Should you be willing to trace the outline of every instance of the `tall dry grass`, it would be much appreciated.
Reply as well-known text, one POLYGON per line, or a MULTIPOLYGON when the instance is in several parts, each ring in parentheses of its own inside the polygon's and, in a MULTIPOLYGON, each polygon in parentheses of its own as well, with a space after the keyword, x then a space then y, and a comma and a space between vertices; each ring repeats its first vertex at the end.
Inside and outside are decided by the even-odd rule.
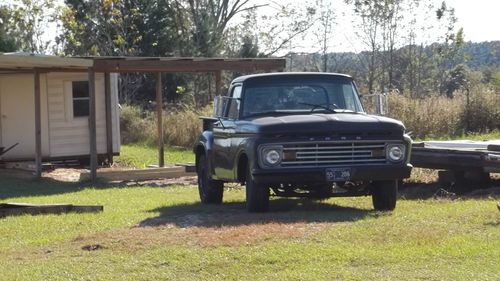
POLYGON ((391 94, 387 96, 388 112, 388 116, 402 121, 415 138, 438 138, 465 135, 473 133, 486 133, 495 130, 500 129, 500 94, 489 92, 470 93, 468 105, 466 94, 462 93, 458 94, 452 99, 441 96, 432 96, 421 99, 412 99, 406 96, 395 94, 391 94))
MULTIPOLYGON (((192 147, 201 131, 202 127, 200 116, 210 116, 212 113, 211 105, 196 111, 187 109, 169 108, 164 110, 162 120, 165 144, 171 146, 192 147)), ((141 110, 138 106, 126 105, 122 107, 120 120, 122 141, 124 144, 131 143, 145 143, 151 145, 156 144, 158 135, 157 124, 157 120, 155 112, 145 110, 141 110)))
MULTIPOLYGON (((431 96, 420 99, 414 99, 398 94, 391 94, 387 96, 388 116, 402 121, 415 138, 443 138, 466 135, 472 133, 485 133, 500 129, 500 93, 486 91, 471 93, 468 107, 465 93, 458 94, 452 99, 440 96, 431 96)), ((192 147, 201 131, 202 125, 199 116, 210 116, 212 112, 212 107, 208 106, 199 110, 176 108, 169 108, 164 111, 163 118, 164 139, 166 144, 171 146, 192 147)), ((143 110, 136 106, 124 105, 121 112, 121 134, 123 143, 146 143, 152 145, 156 144, 157 136, 156 116, 154 112, 143 110)), ((373 104, 366 101, 365 105, 370 113, 373 104)))

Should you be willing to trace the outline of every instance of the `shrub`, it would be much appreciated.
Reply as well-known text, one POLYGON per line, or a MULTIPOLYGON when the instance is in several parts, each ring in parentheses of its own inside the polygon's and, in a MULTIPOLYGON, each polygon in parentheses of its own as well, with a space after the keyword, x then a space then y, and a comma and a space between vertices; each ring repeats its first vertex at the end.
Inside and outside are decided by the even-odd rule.
POLYGON ((470 101, 468 107, 466 101, 466 96, 463 92, 458 94, 452 99, 441 96, 431 96, 421 99, 413 99, 404 95, 394 94, 388 95, 388 116, 402 121, 415 138, 438 138, 455 136, 473 133, 483 133, 492 131, 500 128, 500 94, 487 91, 482 92, 478 91, 470 94, 470 101))
POLYGON ((146 142, 151 137, 147 134, 151 133, 152 125, 149 117, 150 113, 144 112, 138 106, 124 105, 121 109, 120 116, 120 120, 121 140, 123 144, 142 142, 146 142))
MULTIPOLYGON (((192 147, 201 130, 202 125, 199 119, 199 115, 211 116, 212 108, 208 106, 197 111, 189 109, 181 109, 173 107, 166 108, 163 113, 163 118, 164 144, 171 146, 192 147)), ((150 145, 156 145, 157 141, 157 119, 154 111, 142 110, 139 106, 126 105, 122 107, 120 119, 122 143, 126 144, 131 143, 144 143, 150 145)))

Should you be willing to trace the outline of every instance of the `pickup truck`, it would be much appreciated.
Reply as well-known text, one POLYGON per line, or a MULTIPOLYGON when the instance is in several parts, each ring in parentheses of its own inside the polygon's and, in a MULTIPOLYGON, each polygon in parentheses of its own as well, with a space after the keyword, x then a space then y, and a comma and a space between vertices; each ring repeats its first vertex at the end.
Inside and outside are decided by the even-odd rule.
POLYGON ((346 196, 371 196, 375 210, 389 211, 395 209, 399 181, 410 176, 412 167, 409 163, 411 140, 401 122, 390 118, 365 114, 356 85, 351 77, 343 74, 323 73, 269 73, 237 77, 231 83, 227 96, 216 97, 214 104, 214 117, 203 117, 203 131, 194 147, 200 199, 203 204, 222 204, 224 183, 235 182, 246 186, 246 205, 249 212, 265 212, 269 210, 270 196, 324 198, 346 196))

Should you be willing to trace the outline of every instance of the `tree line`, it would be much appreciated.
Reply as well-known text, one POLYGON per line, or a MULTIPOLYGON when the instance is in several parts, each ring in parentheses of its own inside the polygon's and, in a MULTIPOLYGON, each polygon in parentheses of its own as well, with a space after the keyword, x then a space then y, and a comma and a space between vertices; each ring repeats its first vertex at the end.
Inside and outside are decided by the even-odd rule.
MULTIPOLYGON (((280 56, 288 58, 288 67, 293 70, 345 72, 356 77, 365 92, 385 92, 395 90, 416 97, 423 97, 434 92, 451 97, 455 91, 465 88, 475 75, 468 65, 464 30, 458 27, 454 9, 444 2, 436 7, 431 0, 314 0, 280 3, 276 1, 233 0, 65 0, 62 5, 54 0, 11 0, 9 4, 0 4, 0 52, 21 51, 38 54, 51 54, 67 56, 172 56, 195 57, 261 57, 280 56), (337 24, 348 19, 353 28, 352 38, 364 51, 339 53, 332 52, 334 43, 344 40, 337 24), (313 47, 307 56, 296 54, 305 40, 313 47), (348 18, 341 14, 337 8, 342 5, 348 9, 348 18)), ((210 75, 178 74, 167 74, 165 78, 167 100, 198 106, 208 104, 213 86, 210 75)), ((121 75, 121 101, 146 104, 153 92, 152 78, 146 74, 121 75)), ((489 79, 486 69, 481 82, 488 83, 498 77, 498 63, 488 67, 489 79)), ((491 50, 492 61, 498 61, 498 43, 491 50)), ((480 63, 474 69, 484 66, 480 63)))

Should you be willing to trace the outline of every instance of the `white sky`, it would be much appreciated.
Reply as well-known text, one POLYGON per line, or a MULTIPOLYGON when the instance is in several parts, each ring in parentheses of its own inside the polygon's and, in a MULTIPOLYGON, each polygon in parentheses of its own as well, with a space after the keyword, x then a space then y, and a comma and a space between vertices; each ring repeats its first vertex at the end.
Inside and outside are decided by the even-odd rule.
MULTIPOLYGON (((498 14, 500 10, 500 0, 446 0, 447 6, 455 9, 455 15, 457 18, 456 29, 463 27, 466 41, 478 42, 500 40, 500 18, 498 14)), ((358 37, 354 35, 353 21, 355 18, 353 11, 353 7, 346 4, 344 0, 323 0, 331 3, 335 9, 336 24, 333 28, 333 36, 329 45, 330 51, 349 51, 358 52, 366 49, 360 41, 358 37)), ((312 52, 321 50, 313 44, 316 39, 310 33, 303 39, 296 40, 292 51, 301 52, 312 52)), ((423 40, 427 43, 435 42, 438 35, 442 35, 443 30, 433 29, 423 40)), ((276 2, 282 5, 303 5, 304 1, 290 0, 280 0, 276 2)), ((426 16, 431 20, 435 20, 435 9, 428 15, 420 15, 424 17, 426 16)), ((440 7, 443 0, 431 0, 436 7, 440 7)), ((261 8, 260 13, 270 13, 271 8, 261 8)), ((259 0, 255 1, 259 3, 273 3, 275 1, 259 0)), ((282 54, 289 51, 282 51, 282 54)))
MULTIPOLYGON (((458 20, 456 27, 464 27, 465 40, 475 42, 500 40, 500 18, 499 14, 500 8, 500 0, 446 0, 447 6, 455 8, 455 13, 458 20)), ((345 4, 343 0, 324 0, 330 1, 335 8, 336 22, 333 31, 334 36, 329 45, 330 51, 351 51, 358 52, 363 50, 364 48, 357 37, 353 35, 354 31, 352 26, 353 14, 352 7, 345 4)), ((303 39, 296 40, 293 45, 293 51, 313 52, 320 50, 315 45, 310 31, 307 37, 303 39)), ((306 1, 317 1, 315 0, 254 0, 251 3, 277 5, 271 3, 278 3, 281 5, 296 5, 300 7, 306 1)), ((46 40, 53 40, 56 33, 55 24, 47 29, 45 36, 46 40)), ((274 9, 265 7, 259 9, 258 16, 262 14, 272 14, 274 9)), ((442 0, 432 0, 439 7, 442 0)), ((14 0, 0 0, 0 2, 12 3, 14 0)), ((435 41, 434 38, 428 38, 427 41, 435 41)), ((63 3, 63 0, 57 0, 58 2, 63 3)))

